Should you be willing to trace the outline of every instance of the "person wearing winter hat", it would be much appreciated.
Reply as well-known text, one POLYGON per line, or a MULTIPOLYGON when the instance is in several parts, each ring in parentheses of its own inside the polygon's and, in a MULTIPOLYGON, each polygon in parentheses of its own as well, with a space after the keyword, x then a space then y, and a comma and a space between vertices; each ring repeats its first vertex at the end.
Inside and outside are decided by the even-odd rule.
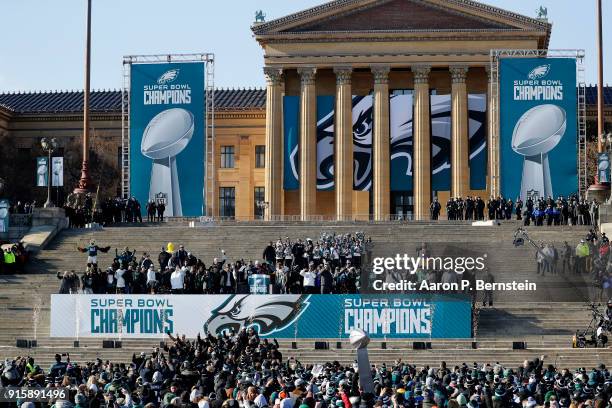
POLYGON ((74 400, 75 404, 75 408, 84 408, 89 407, 88 401, 86 396, 80 393, 77 393, 74 400))

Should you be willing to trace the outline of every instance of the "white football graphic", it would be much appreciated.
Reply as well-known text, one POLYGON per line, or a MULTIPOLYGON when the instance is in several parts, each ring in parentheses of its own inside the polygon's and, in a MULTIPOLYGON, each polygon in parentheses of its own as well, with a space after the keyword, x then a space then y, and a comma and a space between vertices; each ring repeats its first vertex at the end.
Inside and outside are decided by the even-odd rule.
POLYGON ((370 343, 370 339, 367 333, 361 329, 355 329, 350 332, 349 339, 350 342, 353 347, 359 349, 364 348, 370 343))
POLYGON ((546 104, 534 107, 525 112, 518 121, 515 126, 512 138, 512 149, 519 154, 526 156, 533 156, 546 153, 550 151, 559 143, 565 132, 567 123, 566 113, 564 109, 552 104, 546 104))
POLYGON ((192 113, 184 109, 178 108, 172 108, 161 112, 154 117, 148 124, 143 135, 141 145, 141 151, 143 155, 153 160, 173 157, 180 153, 188 144, 193 136, 194 128, 194 117, 192 113))

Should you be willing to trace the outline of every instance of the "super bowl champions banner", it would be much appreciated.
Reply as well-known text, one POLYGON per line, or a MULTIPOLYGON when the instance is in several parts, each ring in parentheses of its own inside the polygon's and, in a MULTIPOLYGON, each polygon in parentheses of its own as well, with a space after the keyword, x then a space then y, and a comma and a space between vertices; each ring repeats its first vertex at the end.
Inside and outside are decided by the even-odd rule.
POLYGON ((576 60, 571 58, 502 58, 500 62, 500 133, 501 187, 503 195, 510 198, 521 197, 524 201, 527 197, 538 198, 556 197, 560 195, 567 196, 577 191, 577 131, 576 60))
POLYGON ((41 187, 47 187, 48 177, 48 157, 38 157, 37 159, 36 182, 36 186, 41 187))
POLYGON ((227 330, 237 331, 244 327, 254 327, 262 337, 289 338, 327 338, 332 339, 348 337, 351 330, 358 328, 365 330, 374 338, 471 338, 471 303, 467 297, 456 295, 400 295, 394 296, 320 295, 131 295, 51 295, 51 337, 148 338, 163 338, 168 332, 194 338, 198 333, 215 335, 227 330))
POLYGON ((147 201, 161 195, 166 201, 165 216, 200 216, 203 212, 205 147, 204 142, 205 125, 204 110, 204 63, 190 63, 138 64, 131 65, 130 109, 130 190, 132 195, 138 199, 143 207, 147 201))

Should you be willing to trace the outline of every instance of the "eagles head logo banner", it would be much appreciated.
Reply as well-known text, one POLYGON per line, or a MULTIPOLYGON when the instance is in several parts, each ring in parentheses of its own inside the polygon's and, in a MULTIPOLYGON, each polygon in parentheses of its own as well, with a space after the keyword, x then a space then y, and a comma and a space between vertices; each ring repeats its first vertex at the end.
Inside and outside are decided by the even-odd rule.
MULTIPOLYGON (((372 143, 373 121, 373 98, 370 94, 366 96, 353 96, 352 102, 354 177, 354 189, 360 191, 369 191, 372 185, 372 143)), ((334 150, 335 96, 317 96, 317 190, 334 190, 334 150)), ((284 190, 299 190, 299 96, 284 96, 284 145, 285 149, 284 158, 284 190)))
MULTIPOLYGON (((431 109, 430 113, 431 117, 432 169, 432 191, 450 191, 451 169, 451 140, 452 118, 451 95, 431 95, 430 99, 431 109)), ((486 144, 487 135, 486 126, 486 94, 468 94, 468 114, 470 185, 471 190, 486 190, 487 153, 486 144)))

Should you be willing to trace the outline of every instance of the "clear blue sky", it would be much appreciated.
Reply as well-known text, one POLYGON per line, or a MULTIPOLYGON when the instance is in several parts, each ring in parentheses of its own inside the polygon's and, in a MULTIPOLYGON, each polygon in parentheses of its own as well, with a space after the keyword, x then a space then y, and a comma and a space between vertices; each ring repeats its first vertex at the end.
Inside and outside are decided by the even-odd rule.
MULTIPOLYGON (((122 56, 133 54, 212 52, 216 54, 216 86, 221 87, 264 87, 262 51, 253 38, 250 29, 255 10, 263 9, 268 20, 323 3, 324 0, 120 0, 93 0, 93 30, 92 87, 119 89, 122 83, 122 56)), ((0 91, 79 89, 83 87, 83 65, 85 0, 0 0, 1 7, 0 42, 0 91)), ((550 48, 584 48, 586 52, 586 79, 588 83, 596 82, 595 0, 486 0, 487 3, 533 17, 539 4, 547 6, 553 29, 550 48)), ((612 41, 612 2, 604 0, 604 41, 612 41)), ((609 52, 605 56, 605 82, 612 82, 612 47, 608 47, 609 52)))

